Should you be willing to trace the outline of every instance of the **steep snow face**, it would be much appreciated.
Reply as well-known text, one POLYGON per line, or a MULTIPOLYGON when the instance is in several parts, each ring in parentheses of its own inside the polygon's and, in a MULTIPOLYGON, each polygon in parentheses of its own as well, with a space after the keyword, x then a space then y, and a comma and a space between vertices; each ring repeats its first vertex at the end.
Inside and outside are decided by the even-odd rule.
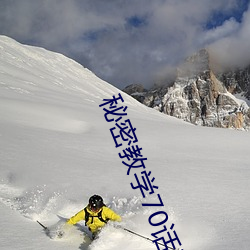
MULTIPOLYGON (((43 232, 41 227, 36 222, 37 218, 52 229, 66 221, 58 217, 68 218, 83 208, 88 203, 89 196, 96 193, 102 195, 106 204, 123 217, 122 226, 148 237, 153 238, 151 234, 163 228, 153 227, 148 222, 149 215, 159 210, 155 207, 142 207, 141 202, 153 202, 156 194, 148 195, 144 199, 139 189, 132 189, 130 183, 136 183, 133 173, 127 177, 127 168, 119 157, 120 148, 116 148, 109 129, 113 126, 105 120, 103 108, 98 107, 103 101, 119 94, 118 90, 75 62, 61 55, 38 48, 22 45, 6 37, 0 36, 0 194, 1 228, 0 246, 4 249, 87 249, 91 250, 118 249, 124 250, 139 249, 148 250, 157 249, 154 244, 109 225, 101 233, 99 238, 91 243, 84 233, 86 229, 83 222, 67 231, 64 238, 51 240, 43 232)), ((138 144, 142 149, 143 157, 147 157, 146 170, 152 172, 151 176, 155 178, 154 184, 159 187, 157 191, 164 202, 164 209, 168 214, 167 228, 174 222, 176 231, 182 243, 181 249, 203 250, 239 248, 245 250, 249 249, 249 223, 248 216, 250 207, 249 133, 239 131, 203 128, 191 125, 148 108, 122 93, 129 118, 136 129, 138 144)), ((140 171, 135 171, 140 178, 140 171)))

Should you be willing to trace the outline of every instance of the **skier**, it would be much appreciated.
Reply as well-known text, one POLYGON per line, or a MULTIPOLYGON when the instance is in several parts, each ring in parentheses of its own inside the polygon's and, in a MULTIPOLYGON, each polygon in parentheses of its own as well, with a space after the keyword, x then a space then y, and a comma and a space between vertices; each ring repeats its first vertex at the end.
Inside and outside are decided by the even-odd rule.
POLYGON ((81 220, 85 220, 85 224, 89 229, 92 233, 93 240, 96 237, 102 227, 106 226, 105 225, 109 220, 121 222, 121 217, 109 208, 105 206, 105 205, 101 196, 97 195, 94 195, 89 198, 89 203, 86 207, 70 218, 67 222, 67 224, 73 225, 80 221, 81 220))

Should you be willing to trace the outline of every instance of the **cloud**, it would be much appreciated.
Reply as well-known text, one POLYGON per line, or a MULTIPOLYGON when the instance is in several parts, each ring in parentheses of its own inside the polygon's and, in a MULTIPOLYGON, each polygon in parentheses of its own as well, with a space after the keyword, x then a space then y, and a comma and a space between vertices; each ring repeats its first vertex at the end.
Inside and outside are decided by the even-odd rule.
MULTIPOLYGON (((237 0, 199 0, 187 0, 183 1, 169 0, 136 0, 130 1, 114 0, 51 0, 37 1, 29 0, 15 1, 1 0, 0 5, 0 33, 7 35, 21 42, 44 47, 64 54, 76 60, 105 80, 121 88, 131 83, 142 83, 147 86, 165 79, 167 73, 184 58, 201 48, 211 45, 216 53, 220 52, 224 46, 229 48, 234 47, 238 44, 243 44, 242 48, 248 49, 245 39, 249 39, 249 15, 247 11, 241 23, 234 15, 235 11, 242 7, 237 0), (223 22, 219 24, 217 19, 219 15, 223 17, 223 22), (208 29, 208 23, 213 24, 213 28, 208 29)), ((221 52, 222 56, 226 56, 221 52)))
MULTIPOLYGON (((250 9, 243 14, 242 22, 237 24, 239 26, 235 29, 232 29, 232 31, 220 39, 215 40, 214 42, 210 44, 210 50, 213 54, 217 63, 224 65, 226 67, 236 67, 234 66, 242 67, 246 66, 250 64, 250 58, 249 54, 250 48, 250 9)), ((221 29, 227 29, 226 24, 219 28, 221 29)))
POLYGON ((203 34, 200 39, 200 43, 203 44, 210 44, 214 42, 218 41, 233 34, 237 33, 240 27, 240 25, 233 17, 228 20, 223 21, 225 22, 220 26, 216 26, 218 27, 209 30, 205 30, 203 33, 203 34))

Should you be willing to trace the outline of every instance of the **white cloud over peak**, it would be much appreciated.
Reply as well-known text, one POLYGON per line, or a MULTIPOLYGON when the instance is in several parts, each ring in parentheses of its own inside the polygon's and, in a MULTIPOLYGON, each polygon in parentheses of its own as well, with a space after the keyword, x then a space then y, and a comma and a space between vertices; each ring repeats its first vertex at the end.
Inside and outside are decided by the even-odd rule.
POLYGON ((250 9, 244 13, 241 23, 237 23, 235 29, 232 29, 231 33, 229 32, 226 36, 216 40, 210 46, 211 50, 217 57, 217 61, 222 64, 225 64, 225 66, 244 66, 250 63, 250 58, 249 54, 250 48, 250 9))

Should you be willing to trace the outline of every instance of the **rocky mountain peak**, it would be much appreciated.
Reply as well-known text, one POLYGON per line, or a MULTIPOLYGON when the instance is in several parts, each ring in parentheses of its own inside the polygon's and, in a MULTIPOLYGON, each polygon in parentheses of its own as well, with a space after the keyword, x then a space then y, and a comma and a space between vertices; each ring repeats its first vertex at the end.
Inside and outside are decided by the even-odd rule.
MULTIPOLYGON (((178 67, 175 81, 169 86, 154 87, 148 91, 140 87, 141 91, 131 92, 128 93, 139 101, 148 106, 156 109, 168 115, 171 115, 197 125, 216 127, 243 129, 249 129, 250 125, 250 111, 249 107, 245 101, 237 98, 232 94, 239 93, 247 95, 250 91, 246 91, 250 84, 250 75, 248 70, 242 70, 238 72, 233 71, 224 73, 216 74, 212 69, 210 57, 208 50, 203 49, 189 57, 178 67)), ((125 92, 129 92, 126 88, 125 92)))
POLYGON ((206 73, 206 72, 210 70, 210 65, 209 54, 207 50, 206 49, 202 49, 193 55, 189 57, 178 67, 177 72, 177 77, 193 77, 197 75, 201 75, 206 73))

